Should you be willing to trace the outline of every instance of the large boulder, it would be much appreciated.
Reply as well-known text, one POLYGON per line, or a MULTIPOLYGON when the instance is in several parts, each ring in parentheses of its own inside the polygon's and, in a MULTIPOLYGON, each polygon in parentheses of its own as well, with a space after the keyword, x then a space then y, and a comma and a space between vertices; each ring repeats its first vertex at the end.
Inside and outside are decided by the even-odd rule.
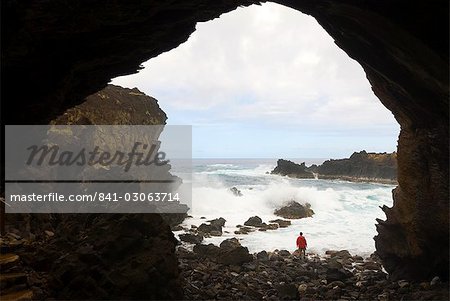
POLYGON ((215 262, 227 265, 240 265, 244 263, 250 262, 253 260, 253 256, 249 252, 247 248, 242 246, 236 238, 232 238, 223 241, 220 245, 220 248, 212 244, 205 245, 201 244, 194 245, 193 251, 201 258, 207 258, 215 262))
POLYGON ((219 263, 230 265, 240 265, 247 262, 251 262, 253 260, 253 256, 249 252, 247 248, 240 245, 239 241, 235 238, 231 238, 224 241, 220 244, 220 250, 218 260, 219 263))
POLYGON ((184 233, 186 234, 181 234, 179 235, 179 239, 184 242, 186 242, 194 244, 198 244, 202 242, 203 240, 203 236, 199 234, 184 233))
POLYGON ((251 217, 245 222, 244 223, 245 226, 248 226, 259 227, 263 225, 262 219, 261 218, 257 216, 252 216, 254 217, 251 217))
POLYGON ((273 214, 289 219, 299 219, 313 216, 314 212, 311 208, 311 206, 308 202, 304 205, 299 204, 298 202, 292 201, 285 206, 275 210, 273 214))

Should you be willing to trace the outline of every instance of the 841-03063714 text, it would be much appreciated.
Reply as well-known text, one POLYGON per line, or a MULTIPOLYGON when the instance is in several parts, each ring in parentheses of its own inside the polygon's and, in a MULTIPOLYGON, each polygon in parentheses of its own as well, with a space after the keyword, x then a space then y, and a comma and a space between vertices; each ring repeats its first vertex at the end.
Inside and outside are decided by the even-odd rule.
POLYGON ((110 192, 107 193, 103 192, 95 192, 88 194, 71 194, 67 195, 60 193, 52 192, 45 194, 38 194, 34 193, 28 194, 14 194, 10 195, 9 202, 97 202, 117 202, 121 201, 132 202, 179 202, 180 198, 178 193, 154 192, 145 193, 143 192, 128 192, 124 193, 110 192))

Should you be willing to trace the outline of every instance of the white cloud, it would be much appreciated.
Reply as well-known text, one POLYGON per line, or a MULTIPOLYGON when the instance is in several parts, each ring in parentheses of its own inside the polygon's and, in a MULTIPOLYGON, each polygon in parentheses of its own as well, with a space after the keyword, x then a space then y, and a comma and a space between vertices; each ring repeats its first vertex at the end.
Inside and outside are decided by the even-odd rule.
POLYGON ((391 114, 373 95, 362 68, 334 44, 332 39, 313 18, 291 9, 271 3, 239 9, 209 22, 197 24, 197 29, 186 43, 145 63, 145 69, 138 74, 113 80, 115 84, 138 88, 158 99, 170 118, 182 114, 188 118, 192 115, 191 124, 206 122, 192 112, 206 112, 211 122, 224 123, 231 120, 235 122, 249 122, 279 125, 307 125, 313 127, 328 124, 333 127, 352 128, 356 127, 369 128, 375 123, 379 126, 397 127, 391 114))

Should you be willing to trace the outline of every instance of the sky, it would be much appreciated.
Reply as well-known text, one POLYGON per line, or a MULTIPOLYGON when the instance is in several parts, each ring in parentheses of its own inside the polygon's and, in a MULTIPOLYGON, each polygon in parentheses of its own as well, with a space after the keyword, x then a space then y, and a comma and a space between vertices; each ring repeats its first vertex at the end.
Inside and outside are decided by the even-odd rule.
POLYGON ((194 158, 341 158, 350 156, 354 151, 392 152, 396 150, 399 127, 390 111, 385 108, 373 93, 361 66, 335 45, 333 40, 313 18, 292 9, 273 3, 267 3, 238 9, 207 22, 197 24, 196 30, 184 44, 144 63, 144 69, 138 73, 113 79, 112 84, 138 89, 158 100, 160 107, 168 114, 168 124, 179 125, 192 125, 192 152, 194 158))

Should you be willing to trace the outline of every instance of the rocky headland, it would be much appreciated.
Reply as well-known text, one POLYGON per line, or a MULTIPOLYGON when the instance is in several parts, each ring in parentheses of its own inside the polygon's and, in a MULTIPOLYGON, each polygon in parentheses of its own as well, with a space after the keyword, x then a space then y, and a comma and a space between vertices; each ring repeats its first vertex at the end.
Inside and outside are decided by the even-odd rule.
POLYGON ((397 157, 396 153, 369 153, 364 150, 360 152, 354 152, 349 158, 341 159, 331 159, 318 166, 314 165, 307 167, 304 162, 299 164, 287 160, 279 159, 275 168, 271 173, 296 178, 312 178, 316 177, 320 179, 335 179, 358 182, 373 182, 389 184, 397 184, 397 157))
POLYGON ((305 162, 298 164, 288 160, 280 159, 277 162, 277 166, 271 172, 271 174, 275 174, 285 176, 296 178, 314 178, 314 175, 308 168, 305 164, 305 162))

